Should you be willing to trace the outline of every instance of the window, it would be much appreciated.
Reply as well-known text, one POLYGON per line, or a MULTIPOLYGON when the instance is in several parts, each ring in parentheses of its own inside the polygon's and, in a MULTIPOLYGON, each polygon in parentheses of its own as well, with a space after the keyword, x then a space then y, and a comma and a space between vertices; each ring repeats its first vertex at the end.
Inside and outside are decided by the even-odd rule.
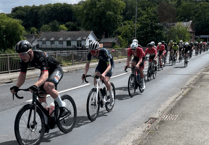
POLYGON ((53 41, 51 41, 51 45, 55 44, 55 42, 53 41))
POLYGON ((63 44, 63 41, 59 41, 59 44, 63 44))
POLYGON ((71 46, 71 41, 67 41, 67 46, 71 46))
POLYGON ((77 47, 81 47, 81 41, 77 41, 77 47))
POLYGON ((43 39, 42 44, 46 44, 46 41, 44 40, 43 39))

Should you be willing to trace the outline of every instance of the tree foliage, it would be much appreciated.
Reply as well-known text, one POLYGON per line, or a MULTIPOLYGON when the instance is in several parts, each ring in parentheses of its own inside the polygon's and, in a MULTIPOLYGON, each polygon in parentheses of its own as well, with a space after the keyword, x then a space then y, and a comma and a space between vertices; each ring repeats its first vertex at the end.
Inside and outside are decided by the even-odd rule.
POLYGON ((23 26, 21 25, 21 21, 19 20, 13 19, 9 17, 8 17, 4 14, 0 14, 0 49, 5 52, 6 49, 10 48, 10 49, 14 47, 16 43, 22 39, 23 38, 23 34, 25 30, 23 26))

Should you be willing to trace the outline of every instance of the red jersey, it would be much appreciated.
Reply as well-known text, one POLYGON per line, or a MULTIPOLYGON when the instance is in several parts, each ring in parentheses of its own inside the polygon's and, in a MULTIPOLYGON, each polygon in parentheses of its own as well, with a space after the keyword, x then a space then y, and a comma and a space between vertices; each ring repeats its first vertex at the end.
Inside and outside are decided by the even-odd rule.
POLYGON ((157 50, 162 51, 166 50, 165 49, 165 46, 163 45, 159 46, 157 46, 157 50))
POLYGON ((145 55, 148 54, 156 55, 157 54, 157 50, 153 47, 150 49, 148 47, 145 51, 145 55))
POLYGON ((128 56, 132 56, 133 55, 139 57, 139 59, 145 56, 143 49, 139 47, 137 47, 136 51, 137 49, 136 53, 133 53, 131 48, 128 49, 128 56))

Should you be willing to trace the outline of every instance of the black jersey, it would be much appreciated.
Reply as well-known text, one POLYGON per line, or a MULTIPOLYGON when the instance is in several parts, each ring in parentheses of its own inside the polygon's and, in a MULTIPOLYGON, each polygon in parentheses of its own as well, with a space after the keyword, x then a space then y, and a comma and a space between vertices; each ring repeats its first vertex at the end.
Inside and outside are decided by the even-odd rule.
MULTIPOLYGON (((100 65, 105 64, 109 64, 110 63, 113 67, 113 60, 112 56, 107 49, 103 48, 101 48, 100 50, 99 48, 99 53, 98 57, 94 57, 98 59, 99 59, 99 64, 102 64, 100 65)), ((92 57, 91 53, 89 52, 87 56, 87 61, 90 62, 92 57)))
POLYGON ((32 61, 30 61, 26 63, 24 61, 20 60, 20 64, 21 72, 27 72, 28 65, 29 66, 34 67, 40 69, 41 71, 48 70, 53 71, 59 64, 59 63, 54 57, 50 56, 48 56, 48 54, 42 51, 38 50, 34 50, 33 53, 33 57, 32 61))

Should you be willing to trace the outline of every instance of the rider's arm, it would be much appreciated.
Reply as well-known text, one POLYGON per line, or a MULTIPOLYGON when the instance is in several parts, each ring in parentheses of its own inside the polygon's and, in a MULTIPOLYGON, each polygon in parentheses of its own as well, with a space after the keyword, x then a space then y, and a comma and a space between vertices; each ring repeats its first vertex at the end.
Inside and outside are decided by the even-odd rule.
POLYGON ((48 70, 44 70, 46 71, 42 71, 42 73, 39 79, 35 84, 38 88, 39 87, 48 79, 49 74, 48 70))
POLYGON ((16 86, 18 87, 18 88, 22 86, 24 82, 26 77, 26 73, 22 72, 20 72, 17 82, 16 86))
POLYGON ((138 67, 142 61, 142 58, 140 58, 137 64, 138 67))
POLYGON ((107 63, 107 67, 106 70, 102 73, 105 75, 108 73, 111 68, 111 63, 107 63))
POLYGON ((129 63, 131 59, 131 56, 127 56, 126 66, 129 66, 129 63))

